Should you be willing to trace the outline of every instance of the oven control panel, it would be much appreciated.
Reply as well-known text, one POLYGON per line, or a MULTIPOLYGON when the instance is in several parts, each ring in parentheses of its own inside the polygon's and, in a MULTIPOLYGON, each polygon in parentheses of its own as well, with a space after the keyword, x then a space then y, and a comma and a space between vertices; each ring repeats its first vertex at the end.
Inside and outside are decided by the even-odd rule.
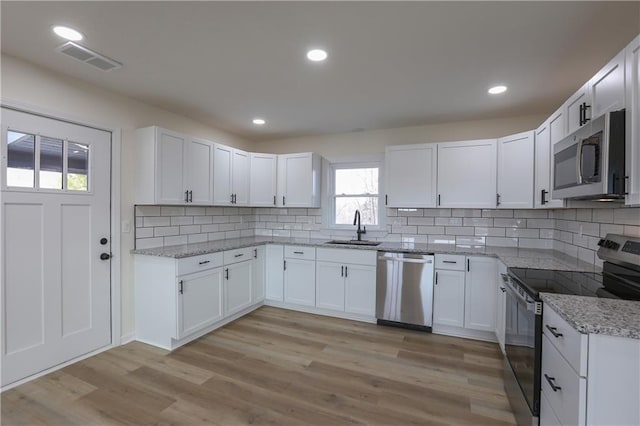
POLYGON ((629 265, 635 265, 640 269, 640 238, 615 234, 607 234, 604 238, 600 239, 598 243, 599 249, 597 253, 599 258, 603 260, 615 263, 623 263, 629 265))
POLYGON ((624 245, 621 251, 637 255, 640 255, 640 242, 634 241, 630 241, 629 239, 624 245))

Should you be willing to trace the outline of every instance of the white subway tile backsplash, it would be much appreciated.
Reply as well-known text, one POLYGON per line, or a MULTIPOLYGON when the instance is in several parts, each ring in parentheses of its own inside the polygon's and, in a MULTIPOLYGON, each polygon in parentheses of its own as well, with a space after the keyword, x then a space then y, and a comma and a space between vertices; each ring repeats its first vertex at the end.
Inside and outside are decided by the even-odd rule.
POLYGON ((201 226, 199 225, 187 225, 183 226, 180 226, 180 234, 183 235, 192 234, 201 232, 201 226))
POLYGON ((445 232, 445 227, 443 226, 419 226, 418 229, 418 233, 421 234, 444 234, 445 232))
POLYGON ((170 226, 170 218, 168 217, 144 217, 143 219, 143 223, 144 227, 166 226, 170 226))
POLYGON ((161 216, 184 216, 185 214, 185 209, 184 207, 172 206, 162 206, 161 209, 161 216))
POLYGON ((453 235, 470 236, 475 235, 475 228, 473 227, 445 227, 445 234, 448 235, 453 235))
POLYGON ((493 210, 486 209, 482 210, 482 217, 499 218, 513 218, 514 216, 514 210, 507 209, 501 210, 493 210))
POLYGON ((522 228, 526 227, 526 219, 513 219, 497 218, 495 219, 494 220, 494 226, 498 227, 513 228, 522 228))
POLYGON ((592 216, 592 221, 603 224, 604 223, 613 223, 614 213, 614 209, 605 208, 603 209, 593 209, 592 216))
POLYGON ((172 216, 171 219, 171 224, 172 226, 181 225, 192 225, 194 222, 194 218, 190 216, 172 216))
POLYGON ((177 226, 171 226, 169 227, 154 227, 154 236, 158 237, 165 236, 179 235, 180 233, 180 228, 177 226))
POLYGON ((193 224, 197 224, 201 225, 210 224, 212 223, 212 216, 194 216, 193 219, 193 224))
POLYGON ((576 220, 586 222, 591 222, 592 220, 592 209, 577 209, 576 212, 576 220))
POLYGON ((178 236, 170 236, 164 237, 164 244, 165 246, 176 245, 187 244, 188 242, 188 236, 186 235, 182 235, 178 236))
POLYGON ((506 237, 529 238, 539 238, 539 229, 532 229, 510 228, 506 228, 506 237))
POLYGON ((158 237, 156 238, 140 238, 136 240, 136 248, 144 249, 147 248, 151 248, 161 246, 163 245, 163 239, 162 237, 158 237))
POLYGON ((532 238, 518 238, 518 247, 521 248, 544 249, 553 249, 553 240, 549 239, 548 240, 532 238))
POLYGON ((492 227, 494 224, 494 219, 492 218, 481 218, 475 217, 473 218, 464 218, 463 221, 463 225, 466 226, 473 226, 492 227))
POLYGON ((435 226, 436 225, 449 226, 462 226, 463 224, 463 218, 459 217, 436 217, 434 221, 435 226))
POLYGON ((144 228, 141 227, 136 229, 135 233, 136 239, 143 238, 149 238, 154 236, 154 229, 156 229, 152 227, 144 228))
POLYGON ((638 225, 640 222, 640 208, 620 208, 614 210, 614 224, 634 225, 638 225))
POLYGON ((188 235, 188 243, 195 243, 204 242, 208 241, 208 237, 207 234, 191 234, 193 235, 188 235))
POLYGON ((205 215, 206 213, 206 208, 204 207, 188 206, 190 207, 186 207, 186 209, 185 214, 189 216, 198 216, 205 215))
POLYGON ((514 218, 540 219, 544 219, 548 218, 548 210, 539 210, 527 209, 525 210, 514 210, 514 218))
POLYGON ((482 213, 482 210, 478 209, 452 209, 451 214, 451 216, 456 217, 481 217, 482 213))
POLYGON ((482 227, 475 227, 475 235, 478 236, 488 236, 503 237, 506 235, 505 230, 505 228, 482 227))
POLYGON ((516 238, 489 237, 488 237, 486 237, 486 245, 489 246, 515 247, 519 246, 518 245, 518 239, 516 238))
MULTIPOLYGON (((434 217, 408 217, 407 220, 407 224, 410 225, 434 225, 434 217)), ((397 219, 399 218, 395 218, 393 219, 397 219)), ((440 219, 442 218, 438 218, 436 219, 440 219)))
POLYGON ((135 215, 138 216, 161 216, 161 208, 160 206, 138 205, 135 208, 135 215))
POLYGON ((554 227, 554 220, 552 219, 527 219, 527 225, 526 223, 527 228, 544 228, 553 229, 554 227))

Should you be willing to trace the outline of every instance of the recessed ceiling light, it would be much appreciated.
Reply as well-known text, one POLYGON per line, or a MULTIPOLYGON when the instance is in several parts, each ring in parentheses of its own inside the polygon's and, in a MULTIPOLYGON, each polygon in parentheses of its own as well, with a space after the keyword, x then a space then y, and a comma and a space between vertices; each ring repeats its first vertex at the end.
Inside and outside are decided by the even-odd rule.
POLYGON ((311 61, 317 62, 321 61, 324 61, 328 56, 328 55, 326 51, 321 49, 312 49, 314 50, 309 50, 307 53, 307 58, 311 61))
POLYGON ((73 41, 80 41, 85 37, 81 33, 74 29, 68 27, 62 26, 53 26, 53 32, 59 36, 68 40, 73 41))
POLYGON ((254 125, 262 125, 266 124, 266 120, 265 120, 261 118, 254 118, 252 122, 253 122, 254 125))
POLYGON ((489 94, 493 94, 494 95, 503 93, 507 91, 507 87, 503 85, 499 85, 497 86, 491 87, 488 91, 489 94))

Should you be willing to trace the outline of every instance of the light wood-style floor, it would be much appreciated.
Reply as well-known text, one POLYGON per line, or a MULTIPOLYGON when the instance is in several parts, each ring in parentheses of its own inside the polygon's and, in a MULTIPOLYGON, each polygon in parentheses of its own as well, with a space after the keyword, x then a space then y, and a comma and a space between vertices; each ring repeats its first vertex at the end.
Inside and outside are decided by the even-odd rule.
POLYGON ((501 375, 502 361, 498 346, 493 344, 373 325, 266 307, 262 308, 171 353, 135 342, 110 350, 8 391, 2 394, 2 425, 74 424, 83 425, 106 424, 217 424, 222 425, 257 424, 332 425, 336 424, 425 425, 498 425, 515 423, 503 387, 501 375))

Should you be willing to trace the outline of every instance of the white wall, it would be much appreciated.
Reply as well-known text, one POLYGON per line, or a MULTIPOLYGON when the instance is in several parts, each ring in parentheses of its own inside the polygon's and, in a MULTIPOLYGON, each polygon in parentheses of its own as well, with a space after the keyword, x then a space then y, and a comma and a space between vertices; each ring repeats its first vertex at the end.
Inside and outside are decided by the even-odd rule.
POLYGON ((316 152, 328 158, 366 154, 384 153, 385 146, 392 145, 439 142, 500 137, 525 131, 535 129, 547 118, 548 114, 540 114, 526 116, 486 120, 447 123, 408 127, 305 137, 258 142, 253 146, 257 152, 278 153, 305 152, 316 152))
POLYGON ((133 237, 134 215, 133 203, 134 197, 132 182, 134 178, 133 158, 134 154, 134 130, 143 126, 156 125, 201 137, 243 149, 250 149, 253 145, 247 141, 170 112, 59 74, 53 73, 7 55, 2 55, 0 88, 3 100, 16 101, 90 122, 103 124, 115 129, 121 129, 122 141, 121 158, 115 160, 121 163, 121 219, 130 221, 132 232, 121 236, 122 318, 122 335, 134 331, 134 309, 133 256, 129 253, 134 244, 133 237))

